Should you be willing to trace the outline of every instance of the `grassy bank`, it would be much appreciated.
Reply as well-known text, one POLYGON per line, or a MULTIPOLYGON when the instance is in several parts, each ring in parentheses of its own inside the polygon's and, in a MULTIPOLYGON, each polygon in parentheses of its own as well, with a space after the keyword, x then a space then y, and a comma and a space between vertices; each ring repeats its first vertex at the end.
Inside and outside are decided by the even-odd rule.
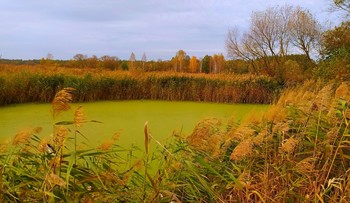
POLYGON ((266 76, 245 75, 203 74, 176 73, 170 72, 153 72, 149 73, 141 72, 133 72, 97 70, 67 69, 40 67, 13 67, 2 67, 0 70, 0 105, 31 102, 50 102, 58 91, 66 87, 71 87, 75 89, 75 101, 81 102, 103 100, 136 100, 140 99, 182 101, 199 101, 229 103, 271 103, 277 96, 282 88, 274 79, 266 76))

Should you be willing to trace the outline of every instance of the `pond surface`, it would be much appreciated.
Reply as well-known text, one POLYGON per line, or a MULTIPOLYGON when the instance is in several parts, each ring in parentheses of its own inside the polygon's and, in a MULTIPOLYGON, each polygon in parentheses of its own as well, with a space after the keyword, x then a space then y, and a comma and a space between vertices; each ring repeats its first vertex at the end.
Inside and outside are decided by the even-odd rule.
POLYGON ((80 138, 90 146, 98 146, 104 141, 110 139, 116 132, 120 133, 119 145, 129 148, 132 144, 143 147, 144 135, 142 131, 147 120, 151 135, 161 142, 173 135, 173 132, 181 132, 185 135, 189 135, 200 120, 207 117, 215 117, 223 120, 224 124, 231 116, 238 120, 242 118, 252 111, 262 111, 266 109, 268 105, 234 104, 200 103, 194 102, 146 101, 107 101, 87 103, 76 103, 72 105, 72 110, 66 112, 54 121, 51 114, 51 104, 23 104, 0 107, 0 141, 14 137, 18 132, 37 127, 42 127, 43 131, 40 133, 40 137, 48 137, 52 136, 52 128, 54 122, 62 121, 69 121, 73 120, 74 112, 77 107, 82 106, 87 119, 100 121, 101 123, 94 122, 88 123, 83 125, 80 130, 88 140, 80 138))

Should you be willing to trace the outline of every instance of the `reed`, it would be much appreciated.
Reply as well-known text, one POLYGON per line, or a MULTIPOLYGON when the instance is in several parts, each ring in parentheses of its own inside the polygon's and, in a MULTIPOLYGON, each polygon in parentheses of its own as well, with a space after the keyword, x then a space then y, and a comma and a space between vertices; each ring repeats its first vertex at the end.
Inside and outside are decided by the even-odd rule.
POLYGON ((105 70, 87 69, 83 70, 79 69, 55 68, 53 70, 36 67, 32 67, 12 68, 0 68, 0 105, 29 102, 48 102, 52 101, 56 93, 65 88, 70 87, 75 89, 75 101, 118 100, 136 100, 140 99, 161 100, 199 101, 229 103, 270 103, 276 98, 283 87, 272 78, 265 76, 248 75, 198 74, 166 72, 141 72, 109 71, 105 70))

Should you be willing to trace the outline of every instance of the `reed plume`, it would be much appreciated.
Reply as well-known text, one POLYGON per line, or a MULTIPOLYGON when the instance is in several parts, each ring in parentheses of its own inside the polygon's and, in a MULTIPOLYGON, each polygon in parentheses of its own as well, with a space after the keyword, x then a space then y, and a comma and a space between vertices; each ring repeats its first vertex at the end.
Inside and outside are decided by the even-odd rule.
POLYGON ((238 161, 248 157, 253 154, 253 143, 251 139, 247 139, 241 142, 235 147, 230 156, 231 160, 236 161, 238 161))
POLYGON ((74 116, 74 125, 77 127, 81 127, 83 123, 87 122, 86 121, 86 117, 83 110, 82 106, 79 106, 76 110, 74 116))
POLYGON ((76 89, 72 88, 65 88, 56 93, 56 94, 52 102, 52 110, 53 118, 55 119, 61 112, 69 110, 71 108, 70 103, 71 103, 73 99, 72 92, 76 89))

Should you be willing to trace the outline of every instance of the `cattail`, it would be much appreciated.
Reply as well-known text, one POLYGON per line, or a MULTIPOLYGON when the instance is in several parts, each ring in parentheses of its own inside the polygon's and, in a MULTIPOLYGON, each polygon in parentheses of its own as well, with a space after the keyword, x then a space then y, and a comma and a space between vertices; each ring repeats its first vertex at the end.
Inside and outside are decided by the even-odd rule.
POLYGON ((230 158, 232 159, 230 160, 238 161, 248 157, 248 156, 252 155, 253 151, 253 143, 251 139, 247 139, 239 143, 232 152, 230 158))
POLYGON ((144 141, 146 153, 147 155, 149 154, 150 142, 150 138, 147 125, 148 125, 148 122, 146 122, 144 126, 144 141))
POLYGON ((55 119, 61 112, 69 110, 71 108, 70 104, 72 101, 72 92, 76 89, 72 88, 65 88, 56 93, 54 100, 52 102, 53 118, 55 119))
POLYGON ((74 116, 74 125, 77 127, 81 127, 83 123, 87 122, 86 121, 86 118, 82 108, 82 106, 79 106, 76 110, 74 116))

